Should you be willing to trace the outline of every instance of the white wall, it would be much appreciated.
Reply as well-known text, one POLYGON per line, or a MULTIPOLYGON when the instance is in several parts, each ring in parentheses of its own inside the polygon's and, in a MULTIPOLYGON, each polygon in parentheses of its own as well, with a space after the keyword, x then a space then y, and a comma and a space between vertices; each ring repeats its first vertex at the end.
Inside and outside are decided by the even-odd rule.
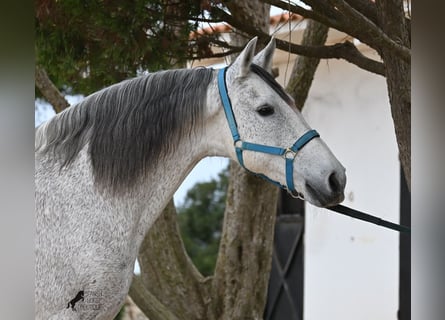
MULTIPOLYGON (((347 62, 336 60, 322 61, 316 75, 303 113, 312 127, 318 130, 322 137, 347 169, 346 201, 342 204, 372 214, 394 222, 399 222, 399 167, 397 147, 384 78, 361 70, 347 62)), ((304 320, 336 319, 373 320, 397 319, 398 299, 398 236, 396 232, 340 215, 333 212, 307 205, 306 210, 304 308, 304 320)))

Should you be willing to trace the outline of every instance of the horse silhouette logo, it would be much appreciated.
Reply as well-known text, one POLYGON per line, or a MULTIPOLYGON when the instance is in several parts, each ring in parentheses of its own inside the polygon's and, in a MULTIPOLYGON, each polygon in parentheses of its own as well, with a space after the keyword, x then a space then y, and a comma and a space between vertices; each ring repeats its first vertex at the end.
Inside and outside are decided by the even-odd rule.
POLYGON ((84 301, 84 291, 82 290, 83 291, 79 291, 75 297, 68 303, 67 308, 70 308, 70 304, 73 310, 76 311, 75 306, 76 303, 81 300, 84 301))

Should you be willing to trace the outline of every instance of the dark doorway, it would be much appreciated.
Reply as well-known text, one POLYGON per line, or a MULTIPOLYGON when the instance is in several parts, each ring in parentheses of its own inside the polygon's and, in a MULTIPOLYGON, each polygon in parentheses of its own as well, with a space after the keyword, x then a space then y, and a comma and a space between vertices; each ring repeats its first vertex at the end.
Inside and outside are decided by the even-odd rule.
MULTIPOLYGON (((410 234, 400 233, 399 242, 399 305, 398 320, 411 320, 411 239, 410 234)), ((403 170, 401 168, 400 179, 400 224, 411 227, 411 195, 404 176, 403 170)))
POLYGON ((303 282, 304 272, 303 268, 304 248, 303 244, 304 234, 304 201, 290 197, 286 191, 281 191, 278 203, 277 218, 275 229, 274 247, 271 272, 269 283, 268 295, 264 318, 266 320, 301 320, 303 315, 303 282))

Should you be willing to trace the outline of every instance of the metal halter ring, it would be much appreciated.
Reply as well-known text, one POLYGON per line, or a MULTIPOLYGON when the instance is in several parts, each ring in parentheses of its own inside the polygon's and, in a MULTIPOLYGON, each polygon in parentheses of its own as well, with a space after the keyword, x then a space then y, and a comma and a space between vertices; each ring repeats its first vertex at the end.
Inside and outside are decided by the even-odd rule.
POLYGON ((290 160, 295 159, 295 158, 297 154, 298 153, 289 148, 287 148, 284 153, 283 156, 284 159, 288 159, 290 160))
POLYGON ((239 149, 243 149, 242 148, 243 141, 241 139, 237 139, 239 140, 234 141, 234 147, 239 149))

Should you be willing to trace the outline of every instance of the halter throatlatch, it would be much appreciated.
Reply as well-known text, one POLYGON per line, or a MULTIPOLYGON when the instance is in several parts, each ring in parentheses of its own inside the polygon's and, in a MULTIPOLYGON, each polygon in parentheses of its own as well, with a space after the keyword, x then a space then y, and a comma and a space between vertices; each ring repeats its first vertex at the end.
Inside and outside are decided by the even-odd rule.
POLYGON ((319 137, 317 130, 311 130, 302 135, 291 147, 285 148, 270 146, 252 143, 241 140, 236 123, 227 89, 225 78, 225 74, 227 67, 218 70, 218 83, 219 93, 221 98, 228 123, 234 142, 235 151, 240 165, 248 171, 269 181, 280 187, 285 189, 294 197, 303 199, 302 195, 295 189, 293 178, 293 163, 298 152, 300 150, 310 141, 314 138, 319 137), (244 166, 243 155, 243 150, 246 150, 274 155, 283 157, 285 161, 286 185, 283 185, 276 181, 271 179, 263 174, 255 173, 249 170, 244 166))

